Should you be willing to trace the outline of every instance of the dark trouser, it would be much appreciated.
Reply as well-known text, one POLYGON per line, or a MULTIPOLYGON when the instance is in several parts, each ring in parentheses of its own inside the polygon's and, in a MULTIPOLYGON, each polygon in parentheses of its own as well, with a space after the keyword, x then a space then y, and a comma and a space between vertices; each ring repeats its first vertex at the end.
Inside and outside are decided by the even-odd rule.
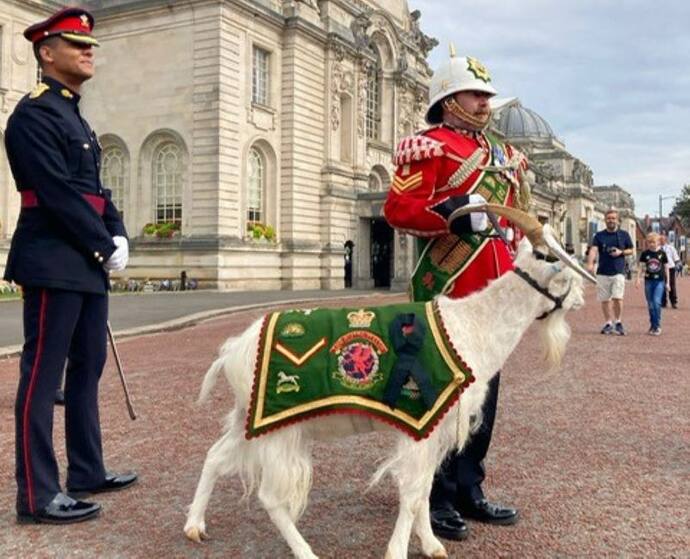
POLYGON ((17 513, 33 513, 47 505, 60 490, 58 467, 53 448, 53 417, 55 393, 60 386, 64 363, 68 360, 65 388, 65 427, 68 464, 66 485, 77 489, 98 486, 106 478, 103 463, 98 407, 98 384, 106 359, 106 325, 108 310, 108 296, 41 288, 24 288, 24 332, 25 340, 20 365, 20 379, 15 407, 16 447, 17 513))
MULTIPOLYGON (((668 297, 672 306, 676 306, 677 304, 676 276, 676 271, 674 267, 668 270, 668 278, 669 290, 668 297)), ((667 307, 667 294, 665 289, 662 298, 662 307, 667 307)))
POLYGON ((448 455, 435 476, 430 497, 431 510, 449 507, 457 507, 460 503, 483 499, 481 484, 485 477, 483 462, 489 447, 495 418, 500 378, 500 372, 490 381, 485 401, 482 408, 483 420, 479 430, 472 435, 462 452, 453 452, 448 455))

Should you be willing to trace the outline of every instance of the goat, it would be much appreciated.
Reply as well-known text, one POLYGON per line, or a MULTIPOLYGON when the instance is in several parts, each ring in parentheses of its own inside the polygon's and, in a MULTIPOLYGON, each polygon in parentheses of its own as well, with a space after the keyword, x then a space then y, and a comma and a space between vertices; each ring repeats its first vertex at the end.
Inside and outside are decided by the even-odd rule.
MULTIPOLYGON (((423 555, 438 559, 447 557, 447 551, 431 530, 428 500, 435 471, 450 450, 462 447, 470 436, 485 397, 489 380, 499 371, 528 328, 536 318, 549 314, 541 323, 546 362, 552 367, 559 365, 571 332, 565 320, 566 311, 584 305, 582 277, 595 282, 594 278, 566 254, 547 225, 542 226, 535 218, 517 210, 491 204, 467 206, 464 211, 491 211, 508 217, 526 233, 519 246, 515 261, 516 269, 491 282, 483 291, 455 301, 441 295, 436 301, 452 344, 473 372, 476 381, 467 387, 428 437, 417 441, 396 430, 398 444, 372 477, 372 486, 388 473, 396 479, 399 490, 399 514, 385 555, 386 559, 407 558, 410 534, 413 530, 420 540, 423 555), (537 249, 552 251, 562 262, 547 261, 537 249)), ((224 371, 235 396, 235 407, 228 415, 224 434, 209 450, 184 529, 186 536, 197 543, 206 538, 205 513, 215 481, 220 475, 237 474, 242 478, 248 495, 258 484, 258 498, 297 559, 317 558, 294 524, 306 507, 312 476, 310 441, 390 429, 386 424, 369 418, 351 415, 328 415, 293 424, 254 439, 245 439, 245 427, 252 390, 257 352, 262 324, 261 320, 255 322, 241 335, 226 342, 204 378, 199 401, 206 399, 220 372, 224 371)))

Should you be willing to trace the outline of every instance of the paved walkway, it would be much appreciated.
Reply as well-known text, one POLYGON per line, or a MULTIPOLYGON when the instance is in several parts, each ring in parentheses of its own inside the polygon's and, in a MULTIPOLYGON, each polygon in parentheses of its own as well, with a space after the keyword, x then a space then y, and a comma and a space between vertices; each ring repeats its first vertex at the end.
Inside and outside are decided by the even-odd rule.
MULTIPOLYGON (((264 307, 277 304, 299 304, 304 302, 329 299, 358 298, 376 295, 396 296, 396 293, 386 290, 367 290, 345 289, 343 290, 327 290, 224 292, 202 290, 198 291, 116 294, 110 297, 110 319, 113 330, 119 337, 172 329, 190 325, 204 319, 238 311, 264 307)), ((23 340, 22 327, 22 304, 20 300, 0 301, 0 357, 16 354, 23 340)))
MULTIPOLYGON (((628 286, 625 314, 628 336, 600 336, 601 313, 590 286, 585 309, 569 314, 573 334, 560 371, 543 371, 537 325, 530 329, 504 367, 496 426, 488 459, 485 490, 492 499, 521 508, 520 523, 507 527, 471 523, 469 540, 447 544, 451 557, 473 558, 688 557, 690 553, 688 464, 690 460, 689 386, 690 278, 679 281, 680 309, 664 311, 661 337, 647 336, 647 314, 642 291, 628 286)), ((98 496, 104 512, 99 520, 66 527, 16 525, 14 510, 14 405, 18 358, 0 359, 0 556, 25 559, 58 557, 127 559, 251 557, 261 559, 289 558, 289 550, 254 495, 246 502, 241 502, 243 488, 236 477, 219 479, 208 509, 207 524, 212 539, 200 546, 187 541, 182 532, 187 505, 191 502, 207 449, 219 436, 222 422, 233 402, 226 382, 221 378, 204 406, 194 404, 203 375, 225 338, 235 335, 266 311, 255 309, 204 321, 187 328, 124 339, 119 347, 138 417, 134 423, 128 419, 117 374, 110 358, 101 382, 100 407, 107 466, 117 472, 132 468, 140 473, 140 485, 126 492, 98 496)), ((355 559, 383 557, 397 512, 396 488, 387 480, 366 492, 368 479, 392 441, 389 434, 379 433, 315 444, 314 451, 314 483, 308 508, 298 527, 320 558, 355 559)), ((62 473, 65 467, 63 409, 55 412, 55 446, 62 473)), ((306 306, 381 304, 392 299, 389 295, 343 301, 320 301, 306 306)), ((413 537, 410 557, 419 557, 419 543, 413 537)))

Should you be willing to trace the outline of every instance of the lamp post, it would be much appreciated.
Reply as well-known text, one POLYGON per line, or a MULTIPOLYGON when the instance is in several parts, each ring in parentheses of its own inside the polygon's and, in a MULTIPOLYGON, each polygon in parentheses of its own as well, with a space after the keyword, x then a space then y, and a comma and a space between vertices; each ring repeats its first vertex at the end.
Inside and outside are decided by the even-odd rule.
POLYGON ((661 222, 663 215, 663 211, 662 206, 663 200, 670 199, 676 199, 677 197, 673 195, 663 196, 660 193, 659 198, 659 233, 662 233, 662 227, 661 222))
POLYGON ((661 218, 663 214, 662 205, 663 200, 670 199, 674 199, 678 197, 674 196, 675 195, 662 196, 660 193, 659 198, 659 217, 661 218))

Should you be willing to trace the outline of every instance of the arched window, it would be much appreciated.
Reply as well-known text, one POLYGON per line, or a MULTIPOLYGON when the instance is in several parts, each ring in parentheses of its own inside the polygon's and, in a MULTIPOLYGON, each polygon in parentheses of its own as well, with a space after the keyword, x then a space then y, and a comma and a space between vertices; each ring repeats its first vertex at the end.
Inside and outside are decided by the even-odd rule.
POLYGON ((181 224, 182 216, 182 197, 184 178, 184 168, 183 155, 181 149, 176 143, 166 142, 158 145, 153 158, 153 172, 152 183, 155 196, 155 215, 156 223, 171 222, 181 224))
POLYGON ((104 187, 111 190, 112 194, 112 202, 124 217, 126 189, 126 173, 127 169, 126 156, 123 150, 118 145, 105 148, 102 156, 101 179, 104 187))
POLYGON ((247 208, 246 219, 248 228, 257 223, 261 223, 265 216, 265 193, 266 167, 264 159, 260 151, 255 148, 251 148, 249 154, 248 161, 247 184, 247 208))
POLYGON ((381 117, 381 69, 381 62, 377 50, 377 58, 375 63, 370 65, 367 72, 367 95, 366 118, 366 133, 368 139, 380 139, 381 117))

